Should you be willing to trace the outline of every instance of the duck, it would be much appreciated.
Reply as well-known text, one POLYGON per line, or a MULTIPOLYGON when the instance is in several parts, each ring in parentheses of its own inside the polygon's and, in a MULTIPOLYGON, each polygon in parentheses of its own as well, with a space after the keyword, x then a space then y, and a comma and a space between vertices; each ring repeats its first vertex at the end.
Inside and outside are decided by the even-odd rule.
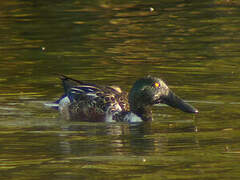
POLYGON ((99 85, 85 82, 63 75, 59 75, 63 85, 64 93, 57 101, 53 103, 52 107, 55 107, 65 119, 76 121, 101 122, 127 122, 131 123, 138 122, 151 121, 153 120, 152 111, 152 106, 159 104, 164 104, 180 110, 187 113, 198 113, 197 109, 177 96, 166 84, 162 79, 155 77, 149 75, 139 79, 134 83, 129 93, 125 92, 119 87, 114 85, 110 86, 99 85))

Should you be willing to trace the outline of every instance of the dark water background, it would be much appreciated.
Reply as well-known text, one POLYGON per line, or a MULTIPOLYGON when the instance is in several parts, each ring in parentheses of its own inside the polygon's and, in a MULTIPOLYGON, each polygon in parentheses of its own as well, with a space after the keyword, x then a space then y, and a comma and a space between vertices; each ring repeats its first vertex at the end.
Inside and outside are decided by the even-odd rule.
POLYGON ((178 0, 120 1, 94 0, 90 1, 78 0, 60 1, 12 0, 8 1, 0 1, 0 179, 65 179, 147 179, 239 179, 240 173, 240 67, 240 2, 236 0, 208 0, 198 1, 178 0), (176 93, 199 109, 200 113, 195 116, 178 111, 168 107, 154 107, 154 122, 138 125, 131 125, 124 123, 84 123, 68 122, 60 118, 58 112, 44 107, 43 103, 54 101, 62 94, 63 90, 56 74, 60 73, 82 80, 102 84, 115 84, 128 91, 136 79, 148 74, 163 78, 176 93))

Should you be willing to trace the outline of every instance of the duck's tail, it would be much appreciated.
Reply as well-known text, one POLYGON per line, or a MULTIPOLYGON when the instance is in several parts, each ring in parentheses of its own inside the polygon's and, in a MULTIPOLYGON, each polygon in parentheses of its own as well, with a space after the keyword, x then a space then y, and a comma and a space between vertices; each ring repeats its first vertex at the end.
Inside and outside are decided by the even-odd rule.
POLYGON ((75 86, 79 85, 84 84, 82 81, 76 80, 74 79, 61 74, 57 74, 62 81, 65 93, 65 94, 56 101, 54 102, 45 103, 44 105, 47 107, 53 108, 57 110, 60 108, 58 107, 65 103, 65 101, 68 102, 69 100, 69 99, 66 94, 68 93, 69 89, 70 89, 75 86))
POLYGON ((69 89, 75 86, 79 85, 84 84, 82 81, 76 80, 72 78, 68 77, 64 75, 59 75, 59 77, 62 81, 65 93, 67 93, 69 89))
POLYGON ((43 104, 46 105, 44 106, 58 110, 59 106, 59 104, 55 102, 51 103, 47 103, 49 102, 43 104))
POLYGON ((66 99, 66 95, 64 95, 57 100, 58 101, 52 102, 48 102, 44 104, 46 107, 52 108, 58 110, 59 109, 59 105, 60 101, 65 100, 66 99))

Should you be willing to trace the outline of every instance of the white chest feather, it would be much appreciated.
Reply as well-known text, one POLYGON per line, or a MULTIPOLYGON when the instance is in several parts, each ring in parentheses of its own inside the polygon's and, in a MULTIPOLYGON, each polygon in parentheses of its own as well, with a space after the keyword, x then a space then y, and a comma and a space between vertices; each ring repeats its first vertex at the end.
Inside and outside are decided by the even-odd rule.
POLYGON ((135 114, 131 112, 129 113, 124 117, 124 121, 126 122, 133 123, 142 122, 142 119, 140 117, 135 114))
POLYGON ((69 111, 70 100, 67 96, 63 98, 62 98, 59 103, 59 108, 58 106, 60 114, 66 119, 69 119, 70 118, 69 111))

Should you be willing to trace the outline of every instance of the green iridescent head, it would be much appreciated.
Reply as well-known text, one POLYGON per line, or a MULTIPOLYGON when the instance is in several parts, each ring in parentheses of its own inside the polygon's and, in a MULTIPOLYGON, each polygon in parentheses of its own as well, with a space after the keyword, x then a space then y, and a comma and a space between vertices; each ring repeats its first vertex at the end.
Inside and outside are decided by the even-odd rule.
POLYGON ((136 81, 133 86, 131 90, 129 95, 129 99, 130 109, 144 120, 151 120, 152 116, 151 115, 151 108, 153 105, 162 103, 189 113, 196 113, 199 111, 189 104, 185 102, 173 93, 165 83, 159 78, 148 76, 147 76, 136 81))

